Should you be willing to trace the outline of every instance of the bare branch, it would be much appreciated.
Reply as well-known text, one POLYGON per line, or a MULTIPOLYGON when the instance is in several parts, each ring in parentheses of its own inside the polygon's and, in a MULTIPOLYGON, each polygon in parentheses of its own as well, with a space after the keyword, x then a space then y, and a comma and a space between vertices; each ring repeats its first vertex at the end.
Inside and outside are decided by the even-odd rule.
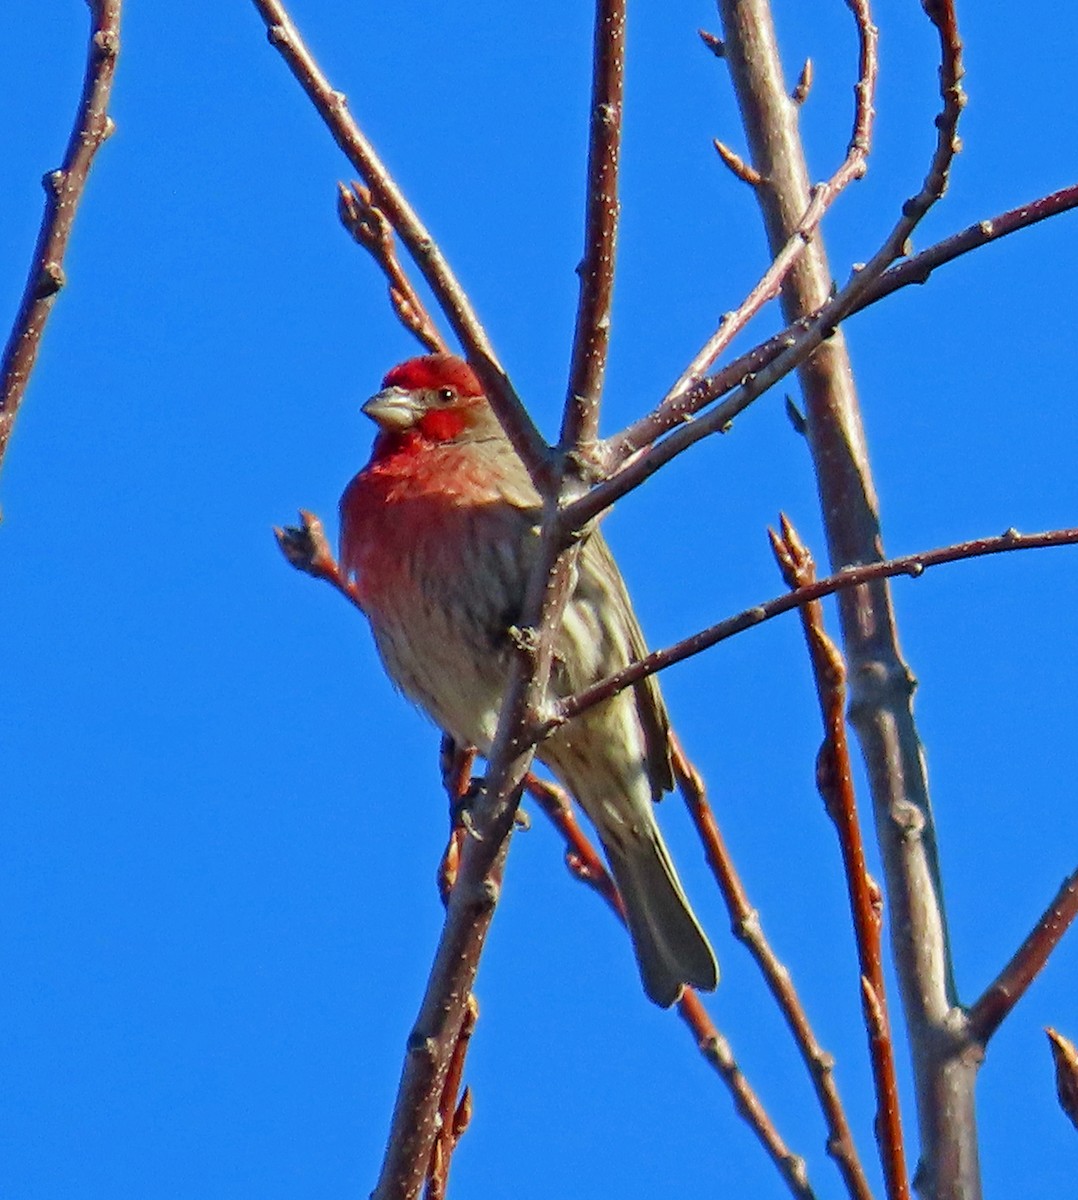
MULTIPOLYGON (((838 605, 851 682, 851 720, 857 732, 870 782, 877 835, 886 879, 890 937, 912 1049, 921 1147, 917 1186, 936 1200, 974 1200, 980 1191, 973 1090, 976 1056, 955 1054, 949 1026, 960 1019, 925 766, 912 708, 913 676, 901 653, 889 591, 883 580, 841 592, 838 605)), ((837 568, 884 559, 878 503, 850 360, 842 335, 833 331, 887 267, 905 254, 912 230, 944 192, 957 144, 956 126, 963 103, 961 45, 950 0, 929 0, 924 7, 940 38, 940 105, 934 151, 919 192, 904 204, 899 220, 872 259, 841 290, 828 313, 833 276, 819 236, 805 250, 784 283, 782 302, 788 321, 822 308, 828 318, 808 327, 814 353, 797 364, 805 407, 808 446, 814 462, 830 561, 837 568)), ((797 226, 809 199, 808 171, 798 128, 798 108, 789 101, 768 0, 719 0, 727 57, 756 166, 768 183, 757 192, 772 252, 776 254, 797 226)))
POLYGON ((828 1131, 827 1152, 835 1161, 852 1200, 873 1200, 859 1157, 834 1076, 834 1058, 820 1046, 787 968, 781 963, 764 934, 758 912, 751 905, 706 796, 703 779, 687 759, 679 743, 672 738, 672 760, 679 788, 704 847, 708 862, 730 914, 733 933, 749 950, 786 1022, 811 1079, 828 1131))
POLYGON ((91 20, 84 83, 72 130, 61 167, 45 176, 46 205, 22 300, 0 363, 0 462, 2 466, 16 416, 37 357, 45 325, 57 295, 66 283, 63 262, 76 214, 95 155, 114 128, 107 111, 120 43, 119 34, 122 0, 90 0, 91 20))
POLYGON ((464 1018, 452 1056, 439 1107, 439 1125, 428 1170, 424 1200, 444 1200, 452 1156, 460 1139, 470 1123, 472 1111, 471 1091, 468 1087, 461 1088, 463 1073, 468 1047, 479 1016, 479 1005, 474 995, 469 995, 464 1018))
MULTIPOLYGON (((693 420, 696 413, 728 393, 734 394, 710 415, 710 425, 700 436, 681 435, 681 442, 661 458, 664 463, 707 433, 725 431, 736 417, 802 361, 819 342, 811 330, 835 325, 840 306, 837 298, 789 324, 785 329, 689 388, 676 402, 659 414, 658 409, 609 439, 602 457, 611 464, 626 462, 608 481, 596 487, 573 506, 572 520, 582 525, 650 476, 663 463, 650 461, 646 454, 633 458, 637 451, 668 431, 693 420), (777 359, 789 355, 779 371, 777 359)), ((974 224, 891 267, 865 290, 846 315, 857 313, 905 286, 925 283, 937 268, 992 242, 1078 207, 1078 185, 1073 185, 974 224)))
MULTIPOLYGON (((825 632, 822 606, 818 600, 802 606, 800 612, 817 689, 824 728, 824 740, 817 759, 817 785, 838 836, 859 961, 863 1015, 869 1035, 869 1048, 877 1105, 875 1125, 889 1200, 910 1200, 894 1055, 886 997, 882 951, 882 899, 878 886, 868 872, 861 826, 857 811, 845 716, 846 694, 846 668, 839 649, 825 632)), ((772 547, 788 587, 795 589, 813 584, 816 578, 813 558, 786 517, 781 518, 781 536, 769 530, 772 547)))
POLYGON ((598 412, 609 345, 619 212, 618 175, 622 122, 626 28, 626 0, 596 0, 593 78, 589 151, 585 251, 579 268, 580 294, 575 327, 569 385, 560 438, 562 450, 569 450, 594 441, 598 431, 598 412))
POLYGON ((1078 185, 1071 185, 995 216, 978 222, 891 267, 868 289, 850 312, 858 312, 902 287, 926 282, 935 269, 967 253, 1054 216, 1078 207, 1078 185))
POLYGON ((350 188, 338 183, 338 212, 342 223, 356 242, 369 252, 388 279, 390 302, 400 322, 432 353, 445 352, 450 349, 404 271, 396 252, 392 227, 384 213, 374 204, 369 189, 355 181, 350 188))
POLYGON ((274 534, 282 553, 291 565, 301 572, 328 583, 356 608, 363 612, 357 589, 341 570, 332 552, 321 521, 317 516, 306 510, 299 510, 300 526, 274 527, 274 534))
POLYGON ((693 1034, 699 1051, 720 1076, 730 1092, 739 1115, 748 1123, 783 1178, 792 1195, 799 1200, 815 1200, 815 1195, 809 1183, 804 1159, 789 1150, 739 1066, 728 1041, 716 1028, 695 990, 686 989, 677 1005, 679 1013, 693 1034))
MULTIPOLYGON (((699 1050, 715 1069, 730 1092, 739 1115, 746 1121, 796 1197, 802 1200, 812 1200, 813 1194, 808 1184, 804 1160, 788 1150, 761 1101, 738 1066, 727 1041, 719 1033, 693 989, 686 989, 677 1005, 678 1014, 693 1034, 699 1050)), ((623 925, 625 920, 622 902, 606 866, 575 819, 571 799, 563 789, 529 774, 526 784, 528 792, 540 805, 566 841, 566 861, 572 874, 602 897, 623 925)), ((675 770, 690 774, 698 788, 695 794, 702 797, 702 784, 678 745, 674 742, 675 770)), ((831 1064, 828 1056, 819 1050, 819 1070, 830 1079, 831 1064)), ((868 1190, 850 1193, 858 1200, 871 1200, 868 1190)), ((759 940, 766 952, 771 951, 759 930, 759 940)), ((850 1138, 847 1145, 856 1163, 856 1154, 850 1138)))
POLYGON ((984 1046, 1028 989, 1078 914, 1078 868, 1063 883, 1058 892, 1022 944, 994 981, 971 1007, 968 1016, 970 1036, 984 1046))
POLYGON ((570 797, 562 788, 529 773, 525 784, 528 795, 537 802, 566 843, 565 862, 571 874, 598 894, 609 906, 618 918, 624 923, 624 909, 615 885, 602 859, 577 821, 570 797))
POLYGON ((426 280, 480 378, 509 438, 538 486, 548 475, 547 447, 512 386, 464 290, 434 240, 347 109, 345 94, 333 89, 301 37, 281 0, 252 0, 267 26, 269 41, 278 50, 326 124, 332 136, 369 189, 374 205, 383 213, 401 239, 426 280))
MULTIPOLYGON (((866 174, 875 110, 874 106, 878 67, 878 35, 865 0, 847 0, 856 20, 859 42, 859 64, 852 131, 845 158, 829 180, 813 188, 805 210, 765 273, 734 312, 726 314, 716 331, 695 356, 655 411, 609 445, 613 452, 606 457, 607 467, 617 465, 634 449, 653 440, 662 431, 694 409, 686 406, 686 399, 697 388, 705 372, 764 305, 781 294, 782 287, 831 206, 848 184, 866 174), (643 443, 627 436, 630 432, 643 443)), ((759 188, 765 176, 718 140, 714 146, 730 170, 746 183, 759 188)))
POLYGON ((747 609, 674 644, 651 654, 562 702, 557 717, 545 722, 537 732, 541 738, 558 725, 646 677, 695 655, 747 629, 823 597, 885 578, 906 575, 916 578, 933 566, 997 553, 1078 544, 1078 527, 1025 535, 1011 529, 996 537, 978 539, 880 562, 845 568, 835 574, 747 609))

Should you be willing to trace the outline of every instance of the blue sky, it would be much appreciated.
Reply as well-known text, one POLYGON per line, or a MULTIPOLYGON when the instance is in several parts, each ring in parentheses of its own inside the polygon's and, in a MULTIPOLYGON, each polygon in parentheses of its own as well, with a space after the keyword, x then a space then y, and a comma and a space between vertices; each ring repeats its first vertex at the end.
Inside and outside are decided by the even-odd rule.
MULTIPOLYGON (((333 521, 338 493, 367 455, 371 431, 358 406, 412 345, 386 309, 381 278, 336 224, 333 187, 349 170, 266 39, 252 6, 191 0, 181 13, 132 4, 112 107, 118 129, 95 166, 40 361, 1 479, 4 830, 0 845, 1 1197, 21 1200, 139 1197, 326 1197, 363 1195, 375 1178, 402 1055, 441 922, 433 877, 446 832, 433 729, 392 692, 357 613, 283 564, 269 531, 303 505, 333 521)), ((518 839, 477 989, 483 1013, 468 1063, 476 1110, 450 1184, 459 1195, 786 1194, 678 1022, 643 999, 624 937, 593 897, 566 876, 554 835, 538 820, 518 839)), ((588 7, 557 0, 523 31, 515 6, 296 0, 294 16, 455 265, 541 427, 555 430, 575 306, 590 33, 588 7)), ((897 554, 1016 526, 1028 530, 1075 524, 1073 336, 1074 222, 1068 215, 966 259, 848 325, 890 549, 897 554)), ((922 686, 916 703, 937 809, 960 988, 971 1001, 1007 958, 1075 861, 1073 550, 953 566, 895 586, 902 642, 922 686)), ((797 623, 788 617, 669 672, 663 685, 681 739, 704 772, 753 899, 828 1048, 867 1159, 872 1109, 838 856, 812 783, 819 720, 797 623)), ((695 28, 714 25, 711 5, 679 1, 631 13, 621 268, 604 429, 612 431, 651 405, 766 263, 752 197, 715 160, 710 138, 744 146, 724 68, 698 45, 695 28)), ((775 395, 618 506, 606 526, 654 646, 782 590, 763 533, 784 509, 818 550, 822 543, 809 462, 775 395)), ((965 4, 969 104, 951 193, 927 221, 918 245, 1073 180, 1078 147, 1071 86, 1078 19, 1061 3, 1039 22, 1006 21, 965 4)), ((1078 1170, 1078 1143, 1055 1105, 1044 1024, 1078 1037, 1078 939, 1070 938, 994 1042, 978 1088, 989 1195, 1063 1196, 1078 1170)), ((40 176, 59 162, 81 76, 86 13, 75 1, 27 6, 8 28, 9 82, 0 199, 0 312, 14 312, 41 211, 40 176)), ((869 175, 840 201, 824 228, 837 277, 870 254, 920 180, 931 144, 935 80, 932 34, 917 5, 883 5, 878 140, 869 175)), ((820 1197, 840 1194, 805 1079, 746 955, 733 940, 677 799, 667 800, 660 819, 725 972, 710 1008, 793 1148, 806 1156, 820 1197)), ((829 175, 847 140, 855 39, 844 5, 776 5, 790 78, 811 54, 817 81, 804 116, 814 178, 829 175)))

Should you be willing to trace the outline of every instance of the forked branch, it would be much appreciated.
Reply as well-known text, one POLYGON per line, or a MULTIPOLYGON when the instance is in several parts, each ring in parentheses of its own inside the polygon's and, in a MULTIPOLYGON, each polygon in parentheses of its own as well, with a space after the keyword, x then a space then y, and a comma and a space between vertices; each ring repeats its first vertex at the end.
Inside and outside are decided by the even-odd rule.
POLYGON ((344 94, 331 87, 280 0, 252 0, 267 26, 269 41, 278 50, 323 119, 333 137, 369 190, 373 203, 397 233, 420 270, 484 384, 508 436, 537 484, 547 479, 547 447, 499 363, 492 344, 471 303, 441 251, 349 111, 344 94))
POLYGON ((369 189, 357 182, 348 187, 338 183, 338 212, 342 223, 356 242, 368 251, 388 280, 390 304, 401 323, 432 353, 446 352, 449 347, 405 272, 397 254, 392 226, 386 216, 374 203, 369 189))

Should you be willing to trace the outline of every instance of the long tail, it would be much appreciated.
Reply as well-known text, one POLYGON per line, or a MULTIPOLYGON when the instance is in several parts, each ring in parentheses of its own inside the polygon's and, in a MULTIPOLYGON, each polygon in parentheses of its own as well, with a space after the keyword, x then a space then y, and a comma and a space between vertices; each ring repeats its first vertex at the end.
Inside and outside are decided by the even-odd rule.
POLYGON ((625 905, 626 917, 645 991, 652 1001, 664 1008, 674 1004, 684 985, 712 991, 719 981, 715 955, 687 899, 657 826, 651 821, 648 828, 633 831, 632 837, 603 839, 610 867, 625 905))

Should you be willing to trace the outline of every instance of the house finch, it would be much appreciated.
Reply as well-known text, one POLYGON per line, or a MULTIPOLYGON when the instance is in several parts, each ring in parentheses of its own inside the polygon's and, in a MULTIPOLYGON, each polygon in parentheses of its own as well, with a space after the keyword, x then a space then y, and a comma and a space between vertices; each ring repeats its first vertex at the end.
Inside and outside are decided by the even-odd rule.
MULTIPOLYGON (((363 410, 379 427, 371 460, 346 488, 341 500, 340 564, 355 582, 387 673, 453 739, 490 753, 514 647, 510 631, 518 622, 537 543, 541 500, 468 364, 452 355, 438 354, 411 359, 393 368, 363 410)), ((715 956, 691 909, 653 816, 653 802, 673 786, 668 744, 668 719, 655 677, 650 677, 561 726, 537 747, 537 756, 580 803, 597 830, 622 900, 645 991, 657 1005, 671 1006, 685 984, 711 990, 718 983, 715 956)), ((572 589, 555 641, 549 698, 568 697, 643 655, 645 645, 623 581, 601 534, 593 530, 582 543, 572 589)))

